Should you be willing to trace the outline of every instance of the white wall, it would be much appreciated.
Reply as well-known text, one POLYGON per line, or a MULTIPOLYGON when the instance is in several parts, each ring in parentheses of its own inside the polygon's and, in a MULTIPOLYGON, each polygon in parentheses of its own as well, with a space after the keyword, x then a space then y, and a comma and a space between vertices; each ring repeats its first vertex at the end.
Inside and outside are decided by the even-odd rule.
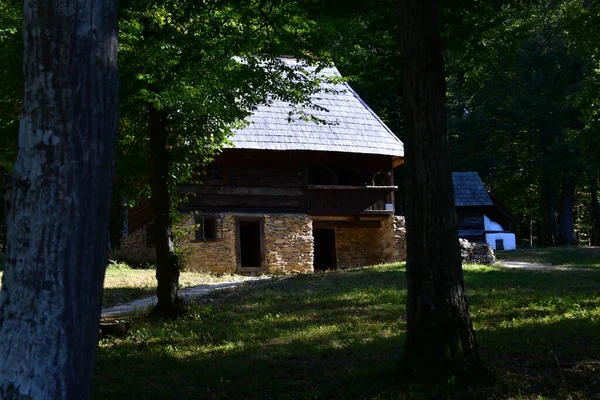
POLYGON ((504 250, 516 250, 516 239, 514 233, 486 233, 486 239, 487 243, 491 246, 493 250, 496 250, 496 239, 502 239, 504 243, 504 250))
MULTIPOLYGON (((493 250, 496 250, 496 239, 502 239, 504 243, 504 250, 516 250, 516 239, 514 234, 509 232, 500 232, 498 233, 486 233, 486 242, 491 246, 493 250)), ((503 227, 499 224, 495 222, 490 220, 487 216, 484 215, 484 221, 485 231, 504 231, 503 227)))
POLYGON ((484 215, 484 227, 485 231, 504 231, 503 227, 499 224, 495 222, 490 220, 487 216, 484 215))

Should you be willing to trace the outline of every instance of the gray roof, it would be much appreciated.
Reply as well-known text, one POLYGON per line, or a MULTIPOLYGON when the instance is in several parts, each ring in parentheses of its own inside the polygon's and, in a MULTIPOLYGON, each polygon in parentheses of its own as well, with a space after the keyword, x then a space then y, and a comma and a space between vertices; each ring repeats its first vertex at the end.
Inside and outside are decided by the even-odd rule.
MULTIPOLYGON (((236 132, 231 140, 236 148, 270 150, 301 150, 324 151, 404 156, 404 145, 396 136, 364 102, 348 84, 344 83, 321 83, 321 92, 312 96, 312 103, 325 109, 323 110, 310 108, 302 110, 308 115, 327 122, 326 124, 302 120, 295 114, 290 122, 290 112, 294 108, 284 101, 274 100, 268 105, 261 105, 248 119, 249 125, 236 132)), ((335 67, 321 69, 319 74, 324 77, 341 76, 335 67)), ((295 59, 281 59, 290 66, 299 65, 295 59)))
POLYGON ((477 172, 453 172, 452 176, 455 194, 455 204, 457 207, 478 206, 487 206, 494 205, 477 172))

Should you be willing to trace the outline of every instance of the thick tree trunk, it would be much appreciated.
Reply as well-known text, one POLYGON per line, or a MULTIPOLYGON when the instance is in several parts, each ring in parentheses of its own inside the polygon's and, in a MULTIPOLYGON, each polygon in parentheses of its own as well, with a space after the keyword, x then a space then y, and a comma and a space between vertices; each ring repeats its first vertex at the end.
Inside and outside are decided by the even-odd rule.
POLYGON ((567 173, 563 178, 562 191, 561 211, 559 218, 559 244, 564 245, 573 245, 578 243, 575 237, 574 226, 574 214, 575 192, 575 178, 567 173))
POLYGON ((541 245, 554 245, 558 244, 559 234, 559 227, 556 215, 555 195, 557 190, 554 184, 550 183, 548 179, 548 173, 544 172, 541 185, 541 210, 542 214, 541 225, 541 234, 539 240, 541 245))
POLYGON ((440 35, 437 29, 435 0, 401 0, 400 5, 400 33, 403 98, 404 105, 405 143, 407 258, 408 297, 407 302, 407 339, 403 360, 405 377, 425 381, 441 381, 453 375, 460 379, 470 380, 481 371, 476 341, 466 299, 457 232, 451 171, 449 142, 445 112, 445 76, 440 35))
POLYGON ((24 4, 24 95, 19 137, 19 151, 6 199, 7 221, 7 257, 0 300, 0 399, 83 399, 89 397, 95 359, 101 304, 103 278, 107 260, 109 203, 114 170, 118 102, 117 38, 116 26, 117 14, 115 1, 81 0, 77 1, 51 0, 42 1, 26 0, 24 4))
POLYGON ((592 174, 590 178, 591 213, 592 223, 592 231, 591 244, 594 246, 600 246, 600 204, 598 196, 598 186, 597 186, 599 178, 598 174, 592 174))
POLYGON ((151 160, 151 191, 152 203, 155 214, 153 224, 157 266, 156 265, 157 291, 158 302, 152 314, 174 319, 184 311, 182 301, 179 292, 179 282, 180 268, 173 243, 170 196, 169 185, 169 154, 167 146, 168 135, 167 116, 164 111, 156 109, 153 105, 149 105, 151 160))

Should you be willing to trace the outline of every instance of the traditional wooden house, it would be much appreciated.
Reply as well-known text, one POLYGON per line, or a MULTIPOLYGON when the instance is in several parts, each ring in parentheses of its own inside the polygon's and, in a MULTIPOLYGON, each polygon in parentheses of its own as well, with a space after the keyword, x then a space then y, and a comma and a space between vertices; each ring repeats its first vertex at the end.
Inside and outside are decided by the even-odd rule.
MULTIPOLYGON (((181 193, 187 195, 188 201, 182 209, 183 221, 180 227, 184 233, 181 242, 185 250, 188 268, 216 272, 246 273, 255 272, 278 273, 302 273, 334 268, 356 266, 400 260, 404 257, 404 219, 394 215, 394 186, 393 168, 403 163, 404 150, 402 143, 347 83, 327 83, 313 99, 318 108, 305 111, 321 122, 308 121, 294 114, 291 105, 278 101, 259 107, 249 119, 249 125, 235 133, 232 139, 233 147, 225 150, 205 172, 203 185, 181 185, 181 193)), ((129 224, 132 229, 123 241, 122 251, 127 257, 139 260, 153 259, 150 233, 135 215, 147 218, 150 213, 148 208, 139 205, 130 216, 129 224)), ((332 67, 320 71, 325 76, 341 76, 336 68, 332 67)))
POLYGON ((510 231, 513 226, 514 218, 498 203, 492 199, 485 188, 477 172, 453 172, 453 179, 455 198, 455 203, 458 219, 458 231, 459 237, 474 242, 487 242, 495 250, 510 250, 516 248, 515 234, 510 231))

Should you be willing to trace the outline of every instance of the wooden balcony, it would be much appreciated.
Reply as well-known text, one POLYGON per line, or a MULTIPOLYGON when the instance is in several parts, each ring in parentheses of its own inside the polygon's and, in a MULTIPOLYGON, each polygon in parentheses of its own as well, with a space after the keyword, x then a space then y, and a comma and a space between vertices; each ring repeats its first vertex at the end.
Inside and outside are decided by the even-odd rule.
POLYGON ((307 207, 308 213, 313 215, 336 214, 340 214, 344 215, 353 214, 385 215, 394 213, 394 190, 398 188, 395 186, 350 186, 328 185, 307 185, 307 192, 308 202, 307 207))

